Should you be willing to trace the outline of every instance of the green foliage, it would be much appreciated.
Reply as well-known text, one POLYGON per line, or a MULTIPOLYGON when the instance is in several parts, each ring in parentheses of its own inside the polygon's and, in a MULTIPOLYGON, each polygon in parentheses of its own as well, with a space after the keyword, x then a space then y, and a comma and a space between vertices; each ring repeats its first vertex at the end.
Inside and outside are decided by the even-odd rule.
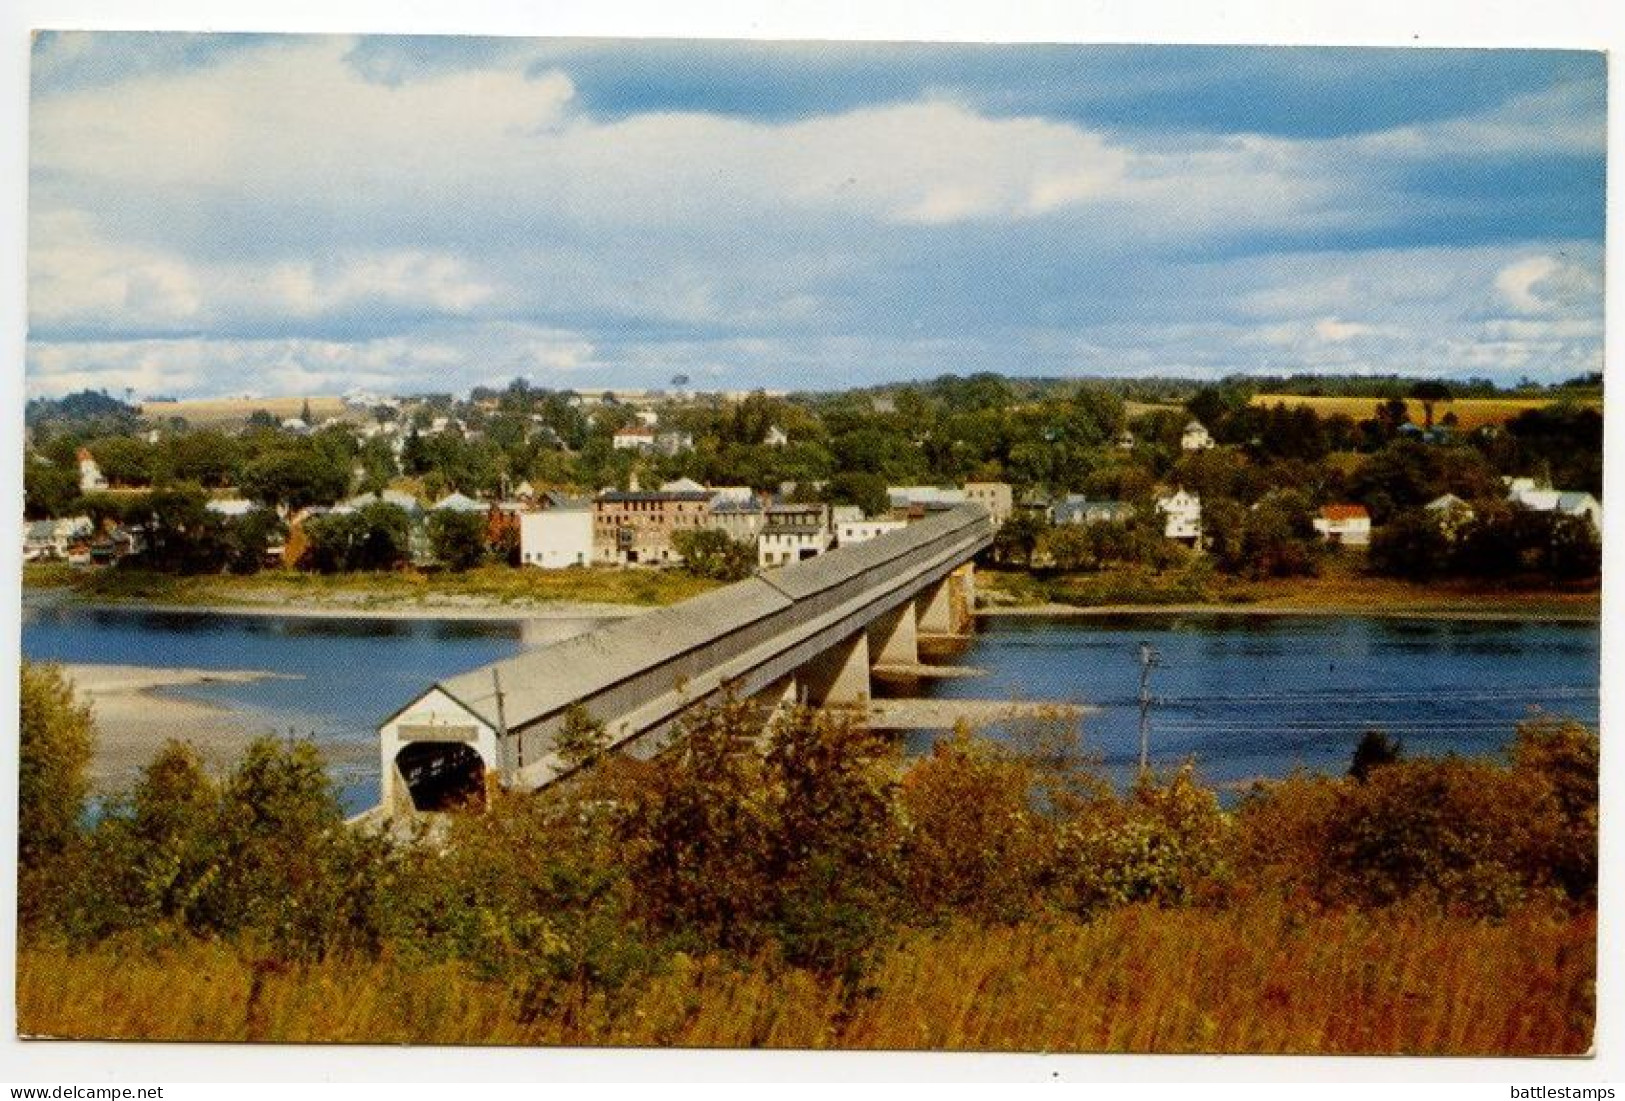
POLYGON ((88 855, 59 924, 78 939, 99 939, 123 931, 148 930, 245 937, 265 944, 283 958, 314 958, 339 949, 375 949, 379 942, 382 888, 392 875, 392 857, 382 840, 344 829, 338 802, 314 744, 262 738, 251 744, 236 769, 221 785, 208 776, 193 749, 173 741, 149 764, 131 797, 108 806, 88 840, 88 855))
POLYGON ((587 768, 597 763, 607 750, 609 743, 608 732, 603 722, 595 718, 586 707, 578 702, 568 708, 555 743, 555 750, 571 769, 587 768))
POLYGON ((672 536, 673 549, 683 558, 683 569, 699 578, 729 582, 740 580, 750 576, 756 567, 757 556, 754 546, 734 539, 725 532, 711 528, 694 528, 674 532, 672 536))
POLYGON ((639 792, 628 819, 625 839, 647 917, 656 928, 702 938, 702 942, 737 948, 759 942, 772 888, 768 865, 771 810, 760 757, 751 741, 757 719, 750 704, 729 700, 685 719, 677 746, 661 760, 648 785, 639 792))
POLYGON ((26 519, 41 519, 68 516, 80 497, 79 480, 76 467, 72 469, 29 455, 24 462, 24 514, 26 519))
POLYGON ((1385 524, 1374 529, 1368 551, 1368 564, 1373 571, 1381 575, 1420 581, 1429 579, 1448 568, 1451 545, 1443 529, 1434 517, 1421 510, 1407 510, 1393 517, 1385 524))
POLYGON ((410 557, 410 521, 404 510, 388 502, 372 502, 353 512, 334 513, 312 518, 305 523, 307 545, 300 566, 322 573, 358 570, 390 570, 406 564, 410 557))
POLYGON ((1126 801, 1107 794, 1090 801, 1061 828, 1053 874, 1061 904, 1082 914, 1139 901, 1176 906, 1196 900, 1203 887, 1224 877, 1226 823, 1213 792, 1198 785, 1188 764, 1164 784, 1149 775, 1141 777, 1126 801))
POLYGON ((431 551, 437 561, 448 568, 460 572, 478 566, 486 555, 487 518, 484 514, 443 509, 431 513, 427 521, 427 532, 431 551))
POLYGON ((89 789, 88 771, 96 734, 90 709, 75 700, 71 686, 58 667, 23 661, 20 667, 18 830, 18 862, 21 870, 34 871, 65 854, 77 839, 89 789))

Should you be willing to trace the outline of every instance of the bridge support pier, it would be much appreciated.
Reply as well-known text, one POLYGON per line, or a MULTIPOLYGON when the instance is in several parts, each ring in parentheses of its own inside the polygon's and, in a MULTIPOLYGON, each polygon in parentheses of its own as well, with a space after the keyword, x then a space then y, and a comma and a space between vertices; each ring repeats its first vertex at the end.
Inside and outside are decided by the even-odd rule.
POLYGON ((953 612, 953 604, 950 574, 923 592, 916 600, 917 618, 917 630, 919 634, 948 635, 956 633, 953 612))
POLYGON ((861 631, 817 657, 801 671, 800 682, 807 703, 816 706, 840 707, 844 706, 867 707, 870 699, 870 652, 868 631, 861 631))
POLYGON ((919 663, 918 628, 914 604, 910 600, 877 618, 868 628, 868 645, 874 664, 913 665, 919 663))

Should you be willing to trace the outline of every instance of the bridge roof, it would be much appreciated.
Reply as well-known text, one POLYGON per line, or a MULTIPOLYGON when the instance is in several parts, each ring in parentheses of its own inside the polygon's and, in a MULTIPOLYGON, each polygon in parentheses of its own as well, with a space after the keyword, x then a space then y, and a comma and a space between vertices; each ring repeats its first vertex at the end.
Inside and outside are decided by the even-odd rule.
POLYGON ((962 505, 931 515, 926 519, 874 538, 846 546, 817 557, 764 572, 761 578, 794 600, 800 600, 844 582, 856 574, 908 556, 930 543, 972 528, 985 521, 988 512, 981 505, 962 505))
POLYGON ((840 583, 855 574, 908 555, 933 541, 985 522, 986 510, 975 505, 956 508, 899 531, 751 578, 668 607, 608 624, 593 631, 440 681, 437 686, 491 726, 515 731, 681 654, 792 606, 794 602, 840 583), (498 720, 493 669, 500 677, 503 693, 503 723, 498 720))
POLYGON ((664 661, 788 606, 792 602, 772 587, 754 577, 674 605, 613 622, 584 634, 443 680, 436 685, 492 726, 499 727, 493 669, 500 677, 504 698, 502 720, 511 732, 664 661))

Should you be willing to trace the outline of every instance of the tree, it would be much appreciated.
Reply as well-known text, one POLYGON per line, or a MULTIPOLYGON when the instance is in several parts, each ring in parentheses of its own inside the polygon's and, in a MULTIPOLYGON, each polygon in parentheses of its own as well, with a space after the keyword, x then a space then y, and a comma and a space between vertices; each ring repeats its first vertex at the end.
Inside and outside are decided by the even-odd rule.
POLYGON ((461 572, 480 564, 486 553, 487 518, 481 513, 455 511, 444 509, 431 513, 426 524, 431 551, 440 563, 450 569, 461 572))
POLYGON ((410 521, 403 509, 386 502, 373 502, 354 512, 334 513, 312 518, 304 524, 306 547, 301 557, 300 567, 326 573, 353 570, 388 570, 405 564, 410 558, 410 521))
POLYGON ((269 548, 286 536, 286 526, 275 512, 266 508, 255 508, 228 524, 225 536, 228 547, 228 568, 235 574, 254 574, 263 568, 269 548))
POLYGON ((1436 520, 1425 511, 1412 509, 1398 514, 1373 532, 1368 551, 1368 562, 1371 569, 1381 575, 1412 580, 1426 580, 1448 569, 1452 550, 1450 542, 1436 520))
POLYGON ((886 515, 890 509, 886 483, 880 475, 864 471, 843 471, 836 474, 829 480, 828 493, 830 501, 835 504, 853 505, 861 509, 865 516, 873 517, 886 515))
POLYGON ((757 558, 755 548, 732 538, 725 532, 715 529, 690 529, 675 532, 672 537, 673 548, 683 559, 683 569, 698 577, 724 581, 736 581, 750 576, 756 566, 757 558))
POLYGON ((88 770, 95 742, 95 729, 90 708, 76 701, 72 687, 58 667, 22 661, 20 670, 19 778, 18 801, 18 859, 20 868, 35 870, 64 853, 77 836, 89 789, 88 770))
POLYGON ((1423 380, 1410 387, 1409 397, 1422 403, 1426 429, 1432 429, 1434 425, 1434 415, 1435 405, 1440 402, 1448 402, 1452 400, 1452 392, 1449 386, 1441 381, 1433 380, 1423 380))
POLYGON ((1007 519, 999 528, 995 535, 992 549, 995 560, 1002 563, 1030 566, 1033 554, 1051 525, 1042 515, 1029 511, 1018 511, 1007 519))
POLYGON ((1364 782, 1373 769, 1398 762, 1403 754, 1403 741, 1392 737, 1382 730, 1370 729, 1363 734, 1354 751, 1348 773, 1354 779, 1364 782))
POLYGON ((29 520, 65 516, 79 498, 79 481, 76 471, 53 463, 48 463, 30 454, 24 465, 24 514, 29 520))

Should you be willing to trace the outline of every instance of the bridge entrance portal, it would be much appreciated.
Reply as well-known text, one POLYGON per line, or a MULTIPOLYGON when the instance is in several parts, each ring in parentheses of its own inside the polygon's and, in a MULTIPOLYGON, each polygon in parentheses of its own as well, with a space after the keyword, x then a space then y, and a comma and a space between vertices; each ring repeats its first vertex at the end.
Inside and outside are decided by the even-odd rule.
POLYGON ((403 747, 396 759, 396 766, 415 810, 432 812, 462 809, 483 809, 485 798, 485 766, 478 752, 467 744, 456 742, 417 742, 403 747))

